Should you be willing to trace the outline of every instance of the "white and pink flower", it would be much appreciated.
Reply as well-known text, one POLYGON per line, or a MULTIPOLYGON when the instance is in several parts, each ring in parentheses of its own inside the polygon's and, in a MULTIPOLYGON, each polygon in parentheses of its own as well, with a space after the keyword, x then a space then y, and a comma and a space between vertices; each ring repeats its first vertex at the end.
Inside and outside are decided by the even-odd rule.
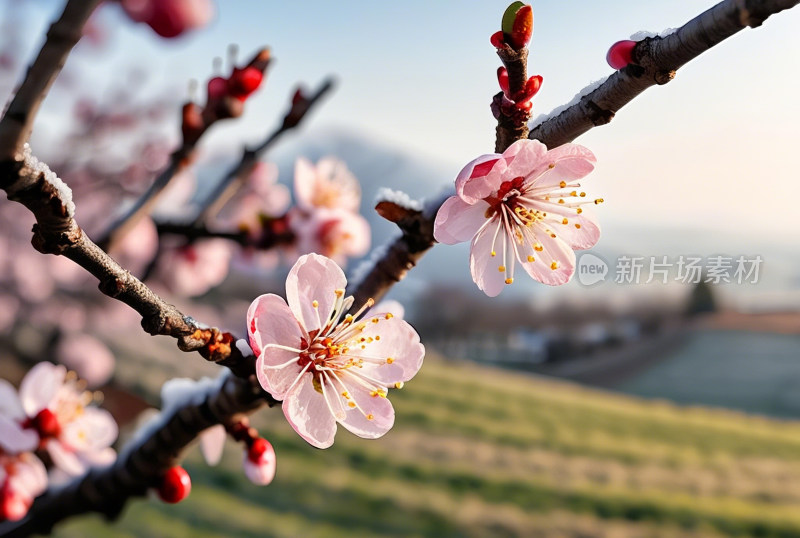
POLYGON ((9 454, 0 449, 0 521, 6 520, 15 521, 22 519, 27 513, 35 498, 47 490, 48 482, 47 472, 44 465, 36 456, 29 452, 25 452, 17 454, 9 454))
POLYGON ((316 166, 303 158, 298 158, 295 167, 294 190, 297 205, 302 209, 309 211, 315 208, 342 209, 351 212, 358 212, 361 198, 360 186, 358 181, 349 170, 343 161, 330 157, 319 160, 316 166))
POLYGON ((233 253, 233 247, 226 239, 201 239, 189 245, 171 245, 166 241, 154 275, 161 282, 173 293, 182 297, 192 297, 201 295, 220 284, 224 281, 228 274, 233 253))
POLYGON ((117 437, 118 429, 115 421, 107 411, 89 405, 93 400, 92 393, 83 390, 81 383, 62 366, 41 362, 32 368, 22 381, 18 394, 6 383, 0 384, 0 394, 4 397, 0 410, 0 432, 5 440, 1 446, 9 453, 9 439, 18 444, 15 451, 30 450, 30 439, 37 439, 38 448, 46 450, 57 469, 70 476, 80 475, 92 465, 110 463, 116 457, 110 446, 117 437), (18 432, 8 438, 12 422, 21 426, 22 435, 18 432), (24 434, 26 439, 19 438, 24 434))
POLYGON ((353 297, 344 297, 346 282, 345 274, 331 259, 315 254, 301 256, 290 272, 286 284, 287 301, 274 294, 261 295, 251 304, 247 315, 249 341, 257 357, 256 370, 261 386, 276 398, 282 400, 284 414, 297 433, 316 448, 332 446, 338 423, 362 438, 376 438, 385 434, 394 424, 394 409, 386 397, 389 388, 399 388, 416 374, 422 365, 424 349, 415 330, 407 323, 389 313, 369 313, 361 320, 359 315, 373 304, 371 300, 355 315, 344 315, 353 304, 353 297))
POLYGON ((316 253, 332 259, 339 265, 345 265, 348 258, 362 256, 368 252, 371 241, 371 233, 369 223, 359 214, 340 209, 318 208, 309 215, 297 208, 293 208, 289 214, 289 226, 296 237, 295 247, 300 254, 316 253))
POLYGON ((560 285, 570 280, 575 268, 575 249, 588 249, 599 240, 600 229, 596 219, 581 206, 600 203, 602 199, 585 200, 586 194, 577 190, 581 186, 578 181, 594 169, 595 158, 591 151, 581 145, 565 144, 548 151, 545 145, 537 141, 524 139, 515 142, 502 154, 483 155, 465 166, 456 179, 456 195, 446 200, 437 214, 434 227, 434 236, 440 243, 453 244, 471 240, 470 267, 473 280, 489 296, 497 296, 505 285, 513 283, 516 264, 537 281, 550 285, 560 285))

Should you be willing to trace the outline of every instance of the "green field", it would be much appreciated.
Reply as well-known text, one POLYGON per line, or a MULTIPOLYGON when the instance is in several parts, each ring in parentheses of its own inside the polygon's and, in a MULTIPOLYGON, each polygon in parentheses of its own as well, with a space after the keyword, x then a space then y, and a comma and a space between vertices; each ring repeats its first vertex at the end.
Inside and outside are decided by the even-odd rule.
POLYGON ((93 516, 69 522, 57 529, 57 536, 344 536, 556 536, 560 537, 743 536, 800 536, 800 424, 723 411, 680 407, 599 392, 562 383, 440 359, 430 354, 418 378, 391 394, 398 416, 396 427, 380 441, 359 440, 341 428, 333 447, 323 452, 310 447, 289 428, 278 409, 263 411, 255 420, 278 453, 278 473, 273 485, 261 488, 251 485, 240 471, 241 451, 230 443, 220 467, 207 468, 194 449, 186 464, 193 478, 192 496, 178 506, 165 505, 154 499, 134 501, 114 527, 93 516))

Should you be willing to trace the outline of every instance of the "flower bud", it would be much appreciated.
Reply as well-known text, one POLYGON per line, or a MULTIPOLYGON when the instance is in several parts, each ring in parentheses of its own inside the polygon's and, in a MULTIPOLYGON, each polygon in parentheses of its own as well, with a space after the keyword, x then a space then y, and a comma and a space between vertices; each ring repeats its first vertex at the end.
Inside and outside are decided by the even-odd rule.
POLYGON ((616 70, 622 69, 633 62, 632 56, 632 52, 637 43, 636 41, 628 40, 624 40, 614 43, 609 49, 606 58, 609 65, 616 70))
POLYGON ((167 470, 163 477, 157 492, 162 501, 173 504, 181 501, 189 495, 191 490, 191 480, 187 471, 178 465, 167 470))

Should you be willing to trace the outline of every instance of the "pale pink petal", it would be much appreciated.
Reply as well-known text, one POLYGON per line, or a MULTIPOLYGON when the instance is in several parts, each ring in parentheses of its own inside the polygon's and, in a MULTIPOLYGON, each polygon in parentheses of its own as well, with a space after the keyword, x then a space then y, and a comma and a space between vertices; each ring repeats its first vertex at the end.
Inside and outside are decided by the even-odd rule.
POLYGON ((207 464, 211 466, 217 465, 221 459, 227 435, 225 428, 220 424, 208 428, 202 432, 199 437, 200 450, 207 464))
POLYGON ((295 198, 297 205, 308 210, 313 207, 313 199, 317 176, 315 167, 309 161, 301 157, 295 161, 294 188, 295 198))
POLYGON ((116 461, 117 455, 116 451, 112 448, 108 447, 102 449, 81 453, 80 456, 87 464, 93 467, 110 465, 116 461))
POLYGON ((361 199, 361 192, 359 182, 342 161, 331 157, 327 157, 318 161, 317 165, 318 187, 321 183, 326 184, 315 197, 315 205, 342 209, 352 212, 358 212, 361 199))
POLYGON ((573 250, 563 241, 557 237, 553 239, 544 226, 538 224, 530 228, 525 229, 526 235, 524 244, 519 247, 519 263, 528 274, 537 281, 549 285, 560 285, 569 281, 575 269, 575 255, 573 250), (543 249, 538 251, 532 247, 537 244, 543 249), (556 261, 556 269, 552 268, 552 263, 556 261), (529 258, 533 258, 534 262, 528 262, 529 258))
POLYGON ((49 406, 51 402, 63 384, 66 373, 66 367, 46 362, 40 362, 33 367, 24 378, 21 384, 19 392, 20 399, 27 415, 33 417, 40 411, 49 406))
POLYGON ((114 419, 108 411, 94 407, 86 407, 80 415, 73 420, 62 425, 63 430, 60 439, 70 449, 78 451, 94 451, 109 447, 116 439, 118 435, 118 427, 114 419))
POLYGON ((6 380, 0 378, 0 416, 4 416, 15 421, 21 421, 26 418, 26 414, 23 408, 16 389, 6 380))
POLYGON ((504 160, 510 163, 505 173, 506 179, 512 179, 518 177, 525 177, 538 165, 547 153, 547 147, 537 140, 522 139, 515 142, 503 153, 504 160), (514 156, 513 160, 509 159, 510 156, 514 156))
MULTIPOLYGON (((473 280, 487 296, 494 297, 500 294, 505 285, 505 273, 498 268, 503 264, 503 241, 509 242, 502 227, 502 222, 498 218, 496 223, 492 223, 475 236, 472 242, 470 252, 470 269, 473 280), (498 227, 500 228, 495 241, 495 233, 498 227), (495 256, 491 256, 494 251, 495 256)), ((509 244, 507 248, 511 248, 509 244)))
POLYGON ((52 439, 47 443, 46 448, 49 455, 53 461, 54 465, 67 474, 73 476, 81 475, 85 471, 87 467, 78 457, 75 453, 65 448, 58 440, 52 439))
POLYGON ((282 406, 284 414, 290 424, 300 436, 316 448, 328 448, 333 444, 336 431, 336 421, 321 393, 313 387, 311 375, 307 373, 306 378, 299 382, 286 397, 282 406))
POLYGON ((357 436, 368 439, 374 439, 382 436, 393 426, 395 417, 394 409, 388 399, 379 395, 372 396, 369 392, 363 389, 351 388, 350 393, 357 406, 347 411, 345 420, 341 421, 342 425, 357 436))
POLYGON ((276 471, 276 459, 274 451, 271 447, 262 456, 259 462, 252 462, 248 456, 248 452, 244 450, 243 465, 243 469, 246 476, 251 482, 257 485, 267 485, 273 481, 276 471))
POLYGON ((530 178, 531 186, 535 188, 550 187, 557 187, 561 181, 569 182, 583 178, 593 170, 596 159, 594 155, 589 149, 577 144, 568 143, 548 151, 543 157, 540 164, 528 172, 526 176, 530 178), (550 168, 551 164, 555 166, 550 168))
POLYGON ((593 247, 599 239, 601 232, 599 224, 594 214, 584 209, 581 214, 577 214, 573 209, 572 212, 564 211, 562 215, 558 215, 552 212, 553 218, 547 221, 548 225, 558 237, 573 249, 578 250, 587 249, 593 247), (568 221, 564 225, 564 219, 568 221))
POLYGON ((48 480, 47 471, 43 463, 34 454, 25 454, 20 460, 15 463, 15 473, 10 479, 14 488, 23 493, 31 498, 35 498, 46 490, 48 485, 48 480))
POLYGON ((496 177, 490 177, 500 175, 493 170, 496 168, 501 168, 505 169, 506 165, 501 159, 502 155, 498 154, 485 154, 468 163, 461 171, 458 175, 455 181, 456 193, 464 202, 472 204, 487 197, 496 190, 496 177))
POLYGON ((0 450, 13 454, 35 450, 39 443, 39 437, 35 431, 21 428, 17 422, 10 418, 0 414, 0 450))
POLYGON ((251 346, 258 357, 256 363, 256 371, 258 379, 263 388, 277 399, 282 399, 299 374, 301 369, 297 363, 286 365, 286 363, 299 355, 295 352, 268 346, 274 344, 300 350, 302 339, 308 338, 295 318, 295 314, 291 311, 282 298, 273 294, 267 294, 259 297, 252 303, 248 311, 248 330, 251 346), (270 368, 282 365, 286 366, 278 368, 270 368))
POLYGON ((295 317, 300 320, 308 332, 322 328, 326 323, 333 311, 337 297, 336 290, 345 290, 346 280, 344 273, 335 262, 323 256, 316 254, 308 254, 300 257, 290 271, 286 281, 286 295, 288 304, 295 317))
POLYGON ((447 199, 437 213, 434 225, 434 237, 438 242, 446 244, 455 244, 472 239, 481 226, 486 222, 486 212, 490 205, 484 201, 479 200, 473 204, 468 204, 458 197, 454 196, 447 199))
POLYGON ((364 374, 391 387, 396 383, 410 380, 421 368, 424 357, 424 347, 420 342, 419 335, 408 323, 401 319, 384 315, 367 317, 362 322, 365 326, 359 337, 366 339, 359 345, 350 346, 347 356, 368 358, 373 360, 364 362, 362 370, 364 374))

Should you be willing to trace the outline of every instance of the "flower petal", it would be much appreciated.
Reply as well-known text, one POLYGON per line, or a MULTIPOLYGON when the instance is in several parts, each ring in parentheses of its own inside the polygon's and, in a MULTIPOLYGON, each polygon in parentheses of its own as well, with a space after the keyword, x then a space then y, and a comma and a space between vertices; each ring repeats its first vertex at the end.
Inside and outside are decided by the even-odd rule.
POLYGON ((502 251, 503 241, 508 241, 505 232, 502 228, 502 222, 495 217, 497 221, 492 223, 476 235, 472 242, 470 252, 470 269, 473 280, 486 295, 492 297, 499 295, 505 285, 505 274, 497 269, 503 264, 502 251), (497 227, 501 227, 497 235, 497 245, 493 244, 497 227), (492 256, 492 252, 496 252, 496 256, 492 256))
POLYGON ((316 254, 308 254, 300 257, 288 274, 286 282, 286 294, 288 304, 296 319, 300 320, 306 331, 310 333, 323 327, 332 313, 337 297, 335 290, 344 290, 346 286, 346 279, 344 273, 335 262, 323 256, 316 254))
POLYGON ((356 358, 361 357, 378 360, 382 362, 364 361, 362 368, 364 374, 390 387, 399 382, 405 382, 414 377, 421 367, 425 352, 424 347, 420 342, 419 335, 410 324, 401 319, 384 315, 378 315, 363 319, 364 329, 359 335, 359 339, 364 338, 364 342, 355 342, 346 355, 356 358))
POLYGON ((4 416, 16 421, 21 421, 25 419, 26 415, 16 389, 6 380, 0 378, 0 416, 4 416))
POLYGON ((575 213, 574 209, 571 211, 564 211, 561 216, 550 210, 553 217, 548 224, 562 241, 575 250, 581 250, 593 247, 599 239, 601 232, 599 224, 594 214, 585 209, 579 214, 575 213), (567 224, 563 224, 564 219, 567 219, 567 224))
POLYGON ((485 154, 467 164, 458 175, 455 181, 456 194, 466 203, 472 204, 491 195, 497 189, 499 173, 498 162, 504 171, 505 165, 501 154, 485 154))
POLYGON ((531 277, 540 282, 549 285, 560 285, 569 281, 575 269, 575 255, 572 249, 558 237, 553 238, 544 225, 538 223, 532 227, 523 229, 524 241, 522 245, 518 245, 518 259, 523 268, 531 277), (537 250, 533 245, 539 245, 542 250, 537 250), (552 269, 554 261, 556 269, 552 269), (533 262, 527 261, 533 258, 533 262))
POLYGON ((23 428, 11 418, 4 415, 0 414, 0 449, 5 452, 12 454, 23 452, 27 452, 35 450, 39 443, 39 438, 36 432, 23 428))
POLYGON ((530 183, 534 188, 549 187, 557 187, 561 181, 568 182, 582 178, 593 170, 596 157, 589 149, 581 145, 568 143, 548 151, 543 157, 541 164, 529 172, 526 176, 530 178, 530 183))
POLYGON ((88 467, 82 462, 81 462, 77 455, 62 445, 58 440, 52 439, 47 443, 46 448, 49 455, 53 461, 54 465, 67 474, 73 476, 81 475, 88 467))
POLYGON ((19 461, 15 462, 15 472, 9 480, 13 482, 13 489, 21 492, 33 499, 45 491, 48 485, 48 480, 47 471, 44 465, 39 458, 32 454, 25 454, 19 461))
POLYGON ((255 299, 248 310, 247 321, 250 344, 258 358, 256 362, 256 371, 259 381, 263 388, 277 399, 282 399, 300 372, 300 367, 296 364, 280 368, 267 368, 271 366, 279 366, 296 357, 297 353, 277 348, 267 347, 273 344, 299 349, 303 338, 307 338, 295 316, 281 297, 273 294, 264 294, 255 299))
POLYGON ((434 237, 438 242, 446 244, 455 244, 470 240, 486 221, 486 211, 489 207, 489 203, 479 200, 472 204, 466 203, 456 195, 447 199, 438 211, 434 224, 434 237))
POLYGON ((92 407, 86 407, 78 417, 64 425, 60 440, 73 450, 81 452, 90 451, 97 451, 109 447, 116 439, 118 435, 118 426, 109 412, 104 409, 92 407))
POLYGON ((509 165, 504 173, 506 179, 512 179, 516 177, 526 177, 531 171, 541 164, 542 160, 548 152, 546 146, 537 140, 522 139, 513 143, 502 155, 509 165))
POLYGON ((227 434, 223 425, 219 424, 206 429, 200 434, 199 438, 200 450, 206 462, 209 466, 214 466, 218 464, 221 459, 227 434))
POLYGON ((382 436, 394 425, 395 413, 392 405, 388 399, 379 395, 372 396, 364 389, 352 388, 349 393, 358 406, 347 411, 345 420, 341 421, 342 425, 357 436, 368 439, 374 439, 382 436))
POLYGON ((310 444, 317 448, 328 448, 333 444, 336 431, 336 422, 321 393, 314 389, 312 378, 309 374, 306 379, 301 380, 287 395, 283 403, 282 408, 286 419, 298 434, 310 444))
POLYGON ((40 362, 33 367, 24 378, 20 387, 19 394, 22 405, 27 415, 31 418, 49 405, 63 384, 67 368, 46 362, 40 362))
POLYGON ((294 188, 294 192, 297 205, 303 208, 309 209, 313 207, 313 198, 317 175, 315 167, 309 161, 301 157, 295 161, 294 188))
POLYGON ((268 485, 274 478, 276 471, 276 458, 273 450, 270 455, 265 454, 257 464, 249 459, 247 451, 244 451, 243 464, 243 469, 246 476, 251 482, 257 485, 268 485))

